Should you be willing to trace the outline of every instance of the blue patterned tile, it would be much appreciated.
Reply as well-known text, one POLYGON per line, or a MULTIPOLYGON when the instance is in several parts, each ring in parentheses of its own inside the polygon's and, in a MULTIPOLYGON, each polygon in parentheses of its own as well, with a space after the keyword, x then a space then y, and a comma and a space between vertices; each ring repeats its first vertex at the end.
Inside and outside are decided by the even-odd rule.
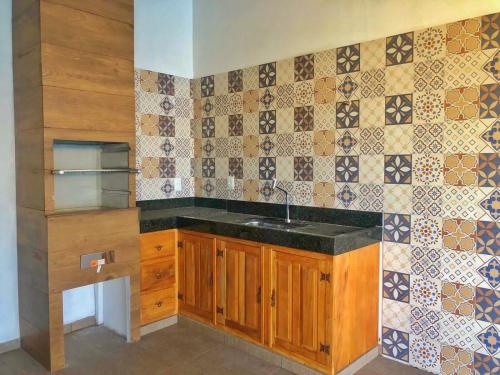
POLYGON ((483 209, 486 212, 495 220, 500 220, 500 191, 498 190, 494 190, 490 195, 480 202, 480 205, 483 209))
POLYGON ((337 193, 337 197, 338 199, 345 208, 349 208, 354 202, 357 198, 357 196, 353 190, 347 185, 344 185, 342 189, 337 193))
POLYGON ((388 184, 411 184, 412 180, 412 155, 385 155, 384 160, 384 182, 388 184))
POLYGON ((387 356, 397 359, 401 361, 408 362, 409 360, 409 335, 408 333, 384 327, 383 326, 382 331, 382 353, 387 356))
POLYGON ((475 319, 496 324, 500 324, 500 292, 495 290, 477 287, 476 289, 475 302, 475 319))
POLYGON ((352 183, 359 182, 359 156, 337 156, 335 164, 336 168, 335 179, 336 182, 348 182, 352 183))
POLYGON ((478 253, 483 254, 498 256, 500 256, 500 223, 497 222, 479 221, 478 220, 477 225, 476 248, 478 253))
POLYGON ((385 241, 401 243, 409 244, 411 236, 411 215, 395 214, 384 214, 384 233, 383 238, 385 241))
POLYGON ((491 258, 490 260, 485 262, 482 266, 478 268, 478 272, 483 278, 493 289, 497 288, 500 284, 500 263, 497 258, 491 258))
POLYGON ((410 275, 403 273, 388 271, 384 271, 383 276, 383 297, 385 298, 408 303, 410 299, 410 275))
POLYGON ((496 355, 500 349, 500 337, 499 333, 497 329, 493 324, 476 336, 477 338, 486 350, 492 355, 496 355))
POLYGON ((474 355, 474 368, 476 372, 476 375, 491 375, 500 373, 500 359, 487 355, 475 352, 474 355))

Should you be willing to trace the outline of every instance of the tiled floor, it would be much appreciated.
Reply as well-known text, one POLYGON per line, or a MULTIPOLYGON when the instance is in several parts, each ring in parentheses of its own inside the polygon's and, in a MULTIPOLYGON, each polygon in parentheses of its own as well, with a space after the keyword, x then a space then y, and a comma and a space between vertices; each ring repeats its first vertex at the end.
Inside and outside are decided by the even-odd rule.
MULTIPOLYGON (((102 327, 94 327, 72 333, 66 336, 66 354, 67 368, 57 374, 74 375, 183 375, 218 375, 235 374, 239 375, 254 374, 285 375, 291 373, 239 350, 219 342, 211 337, 182 324, 178 324, 143 337, 139 343, 127 345, 122 338, 102 327)), ((48 373, 22 350, 16 350, 0 355, 0 375, 37 375, 48 373)), ((356 374, 361 375, 416 375, 425 373, 383 358, 377 358, 356 374)))

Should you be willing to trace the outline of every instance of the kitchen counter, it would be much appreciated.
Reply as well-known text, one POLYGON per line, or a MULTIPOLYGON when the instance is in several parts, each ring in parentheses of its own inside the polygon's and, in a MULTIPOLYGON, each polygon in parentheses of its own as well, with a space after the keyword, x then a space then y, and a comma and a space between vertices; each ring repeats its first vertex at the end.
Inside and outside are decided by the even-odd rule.
POLYGON ((163 209, 149 209, 141 208, 140 227, 142 233, 178 228, 264 243, 311 251, 331 255, 337 255, 382 241, 382 227, 374 226, 366 228, 361 227, 312 221, 300 221, 305 225, 301 227, 281 229, 255 226, 244 223, 253 218, 263 218, 264 216, 243 213, 229 212, 225 209, 204 207, 179 207, 163 209))

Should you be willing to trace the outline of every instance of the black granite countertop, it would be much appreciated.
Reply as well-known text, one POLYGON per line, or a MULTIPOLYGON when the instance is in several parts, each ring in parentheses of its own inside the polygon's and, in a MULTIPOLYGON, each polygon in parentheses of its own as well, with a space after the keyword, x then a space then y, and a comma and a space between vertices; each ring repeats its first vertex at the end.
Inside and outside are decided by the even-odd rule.
POLYGON ((141 210, 140 225, 141 233, 151 232, 175 228, 181 228, 201 232, 270 244, 306 250, 331 255, 337 255, 381 241, 382 237, 382 231, 380 226, 362 227, 312 221, 301 221, 302 227, 281 229, 259 227, 244 223, 253 218, 262 218, 266 216, 235 212, 229 212, 225 209, 219 208, 188 206, 163 209, 149 209, 144 206, 141 210))

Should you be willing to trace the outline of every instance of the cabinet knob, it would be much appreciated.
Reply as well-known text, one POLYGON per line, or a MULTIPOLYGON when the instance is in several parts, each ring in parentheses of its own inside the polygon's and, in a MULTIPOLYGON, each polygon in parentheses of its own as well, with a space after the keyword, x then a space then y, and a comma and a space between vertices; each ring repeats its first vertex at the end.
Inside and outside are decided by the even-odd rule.
POLYGON ((156 279, 158 279, 158 280, 162 278, 163 276, 164 275, 160 272, 159 272, 155 274, 156 279))
POLYGON ((157 301, 159 302, 155 302, 157 303, 155 304, 158 308, 162 306, 163 302, 161 301, 157 301))
POLYGON ((155 246, 155 247, 157 251, 161 251, 163 248, 163 246, 162 245, 159 245, 155 246))

